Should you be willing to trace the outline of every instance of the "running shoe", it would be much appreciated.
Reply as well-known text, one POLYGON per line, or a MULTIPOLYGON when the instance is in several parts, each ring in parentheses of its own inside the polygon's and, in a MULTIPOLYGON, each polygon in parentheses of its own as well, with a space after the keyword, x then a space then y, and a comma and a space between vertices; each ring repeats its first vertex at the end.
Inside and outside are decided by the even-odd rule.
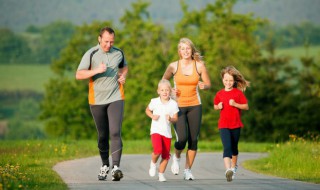
POLYGON ((175 153, 173 156, 173 160, 172 158, 173 161, 171 166, 171 170, 174 175, 178 175, 179 173, 179 165, 180 159, 176 157, 175 153))
POLYGON ((187 180, 194 180, 194 177, 191 172, 191 169, 185 169, 184 172, 184 179, 187 180))
POLYGON ((100 171, 98 175, 98 179, 101 180, 105 180, 107 177, 108 172, 109 174, 109 167, 107 165, 103 165, 100 169, 100 171))
POLYGON ((156 164, 151 161, 150 164, 149 174, 152 178, 153 177, 156 175, 156 164))
POLYGON ((123 178, 123 174, 121 170, 116 166, 114 166, 112 170, 112 181, 120 181, 121 178, 123 178))
POLYGON ((237 165, 233 168, 230 169, 233 171, 232 179, 235 179, 235 175, 237 171, 238 165, 237 165))
POLYGON ((164 177, 164 173, 159 173, 159 181, 161 182, 165 182, 166 180, 165 175, 164 177))
POLYGON ((226 178, 228 182, 231 182, 232 181, 233 171, 231 169, 227 169, 225 173, 226 178))

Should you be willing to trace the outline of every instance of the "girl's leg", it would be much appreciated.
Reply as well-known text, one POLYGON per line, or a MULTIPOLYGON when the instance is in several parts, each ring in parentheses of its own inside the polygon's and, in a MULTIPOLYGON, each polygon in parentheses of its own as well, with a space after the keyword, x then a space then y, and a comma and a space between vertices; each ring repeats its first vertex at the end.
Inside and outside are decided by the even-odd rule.
POLYGON ((223 153, 224 165, 226 169, 230 169, 231 167, 232 150, 231 143, 231 137, 230 130, 225 128, 221 129, 219 129, 220 133, 221 140, 223 145, 223 153))
POLYGON ((239 128, 231 130, 231 138, 232 146, 231 144, 232 148, 232 154, 231 167, 234 168, 237 166, 238 155, 239 153, 238 148, 238 144, 240 137, 241 128, 239 128))
POLYGON ((168 161, 170 158, 171 139, 172 138, 166 138, 168 137, 161 136, 162 140, 162 159, 159 166, 159 173, 164 173, 164 172, 166 169, 168 162, 168 161))

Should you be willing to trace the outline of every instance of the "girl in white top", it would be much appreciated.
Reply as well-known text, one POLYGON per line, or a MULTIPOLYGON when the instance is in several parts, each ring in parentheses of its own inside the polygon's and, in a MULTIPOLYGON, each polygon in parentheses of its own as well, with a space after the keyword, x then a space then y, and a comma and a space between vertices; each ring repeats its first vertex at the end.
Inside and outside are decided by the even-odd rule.
POLYGON ((151 101, 147 107, 145 112, 152 120, 150 134, 153 148, 152 157, 150 165, 149 174, 152 178, 156 173, 156 164, 161 154, 162 159, 159 165, 159 181, 166 181, 164 174, 167 165, 170 158, 170 150, 172 134, 171 133, 171 123, 175 123, 178 118, 178 114, 179 110, 178 105, 175 100, 171 99, 170 97, 172 90, 170 82, 164 78, 159 82, 157 91, 159 95, 159 97, 151 99, 151 101))

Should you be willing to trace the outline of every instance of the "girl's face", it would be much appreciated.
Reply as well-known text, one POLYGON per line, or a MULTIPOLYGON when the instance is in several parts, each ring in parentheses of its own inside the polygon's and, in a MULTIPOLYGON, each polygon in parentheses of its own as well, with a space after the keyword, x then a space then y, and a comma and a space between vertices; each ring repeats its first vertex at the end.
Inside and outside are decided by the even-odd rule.
POLYGON ((234 81, 235 83, 234 78, 232 75, 231 75, 227 73, 225 73, 223 77, 223 85, 225 86, 225 90, 228 91, 232 90, 233 89, 234 81))
POLYGON ((179 53, 181 58, 184 59, 190 59, 192 55, 192 51, 191 47, 187 44, 186 43, 182 43, 180 44, 179 53))
POLYGON ((161 84, 158 88, 157 92, 158 92, 159 95, 161 100, 169 100, 170 95, 171 91, 171 89, 168 85, 164 84, 161 84))

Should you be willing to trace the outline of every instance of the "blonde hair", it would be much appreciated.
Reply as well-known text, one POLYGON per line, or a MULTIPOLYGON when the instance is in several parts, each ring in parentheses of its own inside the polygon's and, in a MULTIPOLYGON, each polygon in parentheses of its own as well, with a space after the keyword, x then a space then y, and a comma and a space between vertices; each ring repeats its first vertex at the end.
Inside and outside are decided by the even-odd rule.
POLYGON ((229 75, 233 76, 235 83, 234 81, 233 87, 236 88, 241 89, 239 90, 245 91, 247 87, 250 87, 250 82, 246 80, 240 72, 233 66, 228 66, 223 69, 222 68, 220 75, 223 80, 224 74, 228 73, 229 75))
POLYGON ((200 51, 198 51, 193 43, 190 39, 186 38, 181 38, 178 44, 178 53, 181 60, 182 57, 179 52, 182 43, 185 44, 189 45, 191 47, 192 51, 192 56, 191 54, 192 59, 198 62, 202 61, 203 59, 203 55, 202 57, 200 51))
POLYGON ((161 85, 165 85, 169 87, 170 91, 170 98, 174 99, 175 101, 176 98, 175 93, 173 93, 171 84, 169 80, 165 79, 161 79, 158 84, 158 89, 159 89, 161 85))

